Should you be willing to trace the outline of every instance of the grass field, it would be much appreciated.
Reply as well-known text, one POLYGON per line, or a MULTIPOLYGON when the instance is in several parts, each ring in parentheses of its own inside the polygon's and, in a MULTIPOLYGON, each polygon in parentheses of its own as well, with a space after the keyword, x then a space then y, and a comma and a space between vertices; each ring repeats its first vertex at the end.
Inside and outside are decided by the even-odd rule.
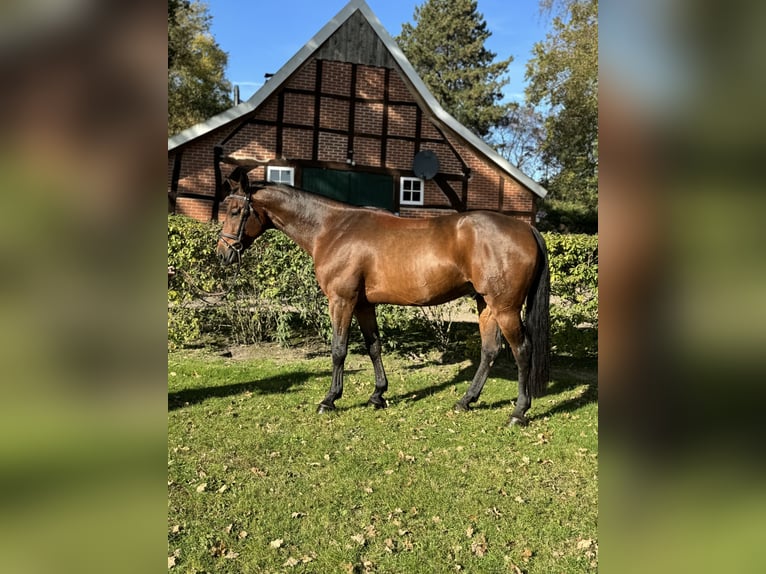
POLYGON ((374 387, 370 359, 352 349, 347 361, 345 393, 334 414, 317 416, 314 409, 329 388, 330 362, 328 350, 286 350, 272 345, 237 350, 229 359, 210 351, 171 352, 168 359, 168 564, 173 572, 377 572, 381 573, 496 572, 526 573, 591 572, 597 570, 598 442, 596 361, 554 360, 549 393, 533 402, 529 427, 506 427, 516 393, 516 369, 507 356, 498 361, 474 411, 454 414, 451 406, 464 393, 477 365, 470 360, 441 357, 434 352, 387 354, 383 357, 390 380, 389 409, 375 410, 364 406, 374 387))

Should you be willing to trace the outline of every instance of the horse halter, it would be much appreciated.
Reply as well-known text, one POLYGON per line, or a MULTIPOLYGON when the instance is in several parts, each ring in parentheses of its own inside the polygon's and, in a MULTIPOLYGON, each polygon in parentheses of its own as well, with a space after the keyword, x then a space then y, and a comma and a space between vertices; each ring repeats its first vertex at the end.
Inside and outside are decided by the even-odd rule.
MULTIPOLYGON (((247 195, 241 195, 229 194, 229 199, 243 200, 243 205, 240 220, 236 235, 225 233, 222 228, 219 236, 226 245, 240 255, 244 248, 242 241, 246 221, 253 211, 250 205, 251 195, 249 192, 247 195)), ((255 218, 258 218, 257 213, 255 218)))

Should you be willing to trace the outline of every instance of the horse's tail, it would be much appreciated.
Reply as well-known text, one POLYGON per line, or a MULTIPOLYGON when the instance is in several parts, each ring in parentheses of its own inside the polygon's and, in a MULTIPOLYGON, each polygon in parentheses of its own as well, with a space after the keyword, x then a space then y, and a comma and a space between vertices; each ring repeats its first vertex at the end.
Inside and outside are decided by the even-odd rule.
POLYGON ((531 357, 528 381, 528 390, 532 397, 539 397, 544 392, 549 379, 550 363, 550 324, 549 319, 550 297, 550 271, 546 243, 539 231, 533 227, 532 231, 537 242, 539 254, 536 277, 527 296, 525 321, 526 335, 531 345, 531 357))

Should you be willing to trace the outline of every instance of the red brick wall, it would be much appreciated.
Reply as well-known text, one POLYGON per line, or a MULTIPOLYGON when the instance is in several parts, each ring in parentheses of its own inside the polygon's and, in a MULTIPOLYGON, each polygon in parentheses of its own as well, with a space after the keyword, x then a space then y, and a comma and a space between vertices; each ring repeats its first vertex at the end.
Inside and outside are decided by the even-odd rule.
POLYGON ((329 61, 326 60, 322 62, 322 93, 335 94, 343 96, 351 96, 351 88, 352 64, 343 62, 329 61))
POLYGON ((306 63, 287 80, 286 87, 296 89, 309 90, 313 91, 315 89, 316 65, 316 60, 312 59, 306 63))
POLYGON ((299 124, 313 127, 314 123, 314 96, 306 94, 285 93, 285 106, 284 119, 285 123, 299 124))
POLYGON ((414 142, 403 140, 388 139, 387 146, 386 167, 394 169, 406 170, 410 170, 412 166, 412 160, 415 154, 415 147, 414 142))
POLYGON ((283 155, 288 158, 303 159, 311 159, 313 155, 313 129, 307 130, 292 128, 285 128, 283 136, 283 155))
POLYGON ((213 203, 190 198, 181 197, 176 200, 176 208, 175 213, 188 216, 201 221, 210 221, 212 218, 213 203))
POLYGON ((356 104, 355 117, 355 122, 354 129, 358 132, 372 134, 380 134, 382 131, 384 108, 383 103, 377 102, 360 102, 356 104))
POLYGON ((358 68, 357 74, 356 97, 371 99, 383 99, 384 95, 385 75, 385 69, 365 66, 358 68))
POLYGON ((409 105, 391 105, 389 109, 388 131, 388 135, 394 135, 410 137, 415 137, 416 133, 416 107, 409 105))
POLYGON ((413 102, 415 101, 411 93, 399 75, 395 73, 390 73, 389 95, 389 99, 393 101, 404 101, 413 102))
POLYGON ((347 148, 348 138, 338 134, 323 132, 319 134, 319 144, 318 161, 343 163, 347 158, 347 148))
POLYGON ((355 137, 354 142, 354 161, 360 165, 375 167, 381 167, 381 141, 376 138, 355 137))
MULTIPOLYGON (((214 196, 215 188, 213 146, 223 142, 223 155, 254 157, 300 168, 301 162, 321 162, 333 169, 346 168, 352 146, 355 169, 385 170, 395 176, 395 194, 399 193, 398 176, 411 176, 412 162, 416 152, 417 122, 420 114, 420 150, 431 150, 438 156, 441 173, 463 176, 463 162, 470 167, 471 175, 468 185, 468 209, 487 209, 511 212, 529 220, 534 207, 533 196, 516 181, 445 129, 438 129, 426 113, 418 114, 416 101, 397 71, 360 65, 356 66, 355 89, 352 95, 353 64, 343 62, 310 60, 286 81, 281 91, 277 91, 251 115, 188 143, 181 148, 182 160, 177 189, 181 196, 186 193, 214 196), (315 94, 290 92, 296 90, 315 92, 317 71, 322 69, 319 117, 315 116, 315 94), (388 76, 388 114, 386 118, 384 105, 386 76, 388 76), (314 150, 314 124, 319 121, 318 149, 314 150), (282 122, 290 125, 277 130, 282 95, 282 122), (349 137, 348 130, 352 112, 354 133, 349 137), (277 154, 278 141, 281 142, 281 154, 277 154)), ((435 182, 427 181, 425 187, 425 208, 403 207, 400 212, 405 217, 438 215, 449 211, 450 202, 435 182)), ((201 219, 209 219, 213 213, 213 202, 180 196, 176 202, 176 211, 201 219)), ((168 187, 170 192, 173 171, 174 151, 168 158, 168 187)), ((265 167, 250 171, 251 179, 266 179, 265 167)), ((450 184, 460 196, 463 185, 461 180, 451 180, 450 184)), ((222 172, 227 174, 231 167, 221 165, 222 172)), ((295 173, 300 182, 300 169, 295 173)))
MULTIPOLYGON (((241 157, 254 157, 265 160, 270 159, 276 159, 276 144, 277 130, 276 126, 260 125, 249 124, 242 128, 224 147, 224 155, 233 155, 241 157)), ((212 169, 212 160, 208 169, 212 169)))

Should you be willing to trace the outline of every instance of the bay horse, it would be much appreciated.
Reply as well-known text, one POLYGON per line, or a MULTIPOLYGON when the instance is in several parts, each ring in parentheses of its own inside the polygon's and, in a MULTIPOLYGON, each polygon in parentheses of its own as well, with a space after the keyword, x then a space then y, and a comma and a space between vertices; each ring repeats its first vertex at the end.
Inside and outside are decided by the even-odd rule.
POLYGON ((329 391, 316 410, 320 413, 332 411, 343 392, 343 378, 350 324, 355 315, 374 369, 375 389, 367 404, 385 409, 388 382, 381 358, 381 343, 374 306, 380 303, 421 306, 441 304, 465 295, 474 295, 477 301, 481 342, 481 362, 466 393, 454 407, 462 412, 478 399, 491 368, 501 349, 503 336, 507 340, 518 367, 518 397, 509 424, 526 424, 532 397, 541 396, 549 377, 549 308, 550 276, 545 241, 535 228, 515 218, 490 211, 463 212, 426 219, 404 219, 382 209, 355 207, 283 184, 261 182, 251 185, 245 168, 236 167, 225 183, 229 188, 224 221, 217 244, 216 253, 222 264, 231 264, 268 228, 281 230, 313 258, 317 282, 328 299, 332 328, 332 379, 329 391), (525 321, 520 316, 526 302, 525 321))

